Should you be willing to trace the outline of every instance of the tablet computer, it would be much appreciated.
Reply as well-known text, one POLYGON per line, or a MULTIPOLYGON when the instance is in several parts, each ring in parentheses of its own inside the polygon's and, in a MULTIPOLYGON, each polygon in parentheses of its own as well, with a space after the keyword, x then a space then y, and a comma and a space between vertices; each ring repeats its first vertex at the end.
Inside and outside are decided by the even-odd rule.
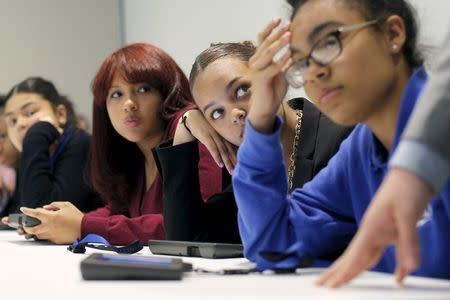
POLYGON ((243 246, 239 244, 215 243, 199 242, 175 241, 165 240, 150 240, 149 245, 150 251, 154 254, 197 257, 212 258, 226 258, 243 257, 243 246))
POLYGON ((181 259, 131 255, 121 255, 94 253, 81 261, 80 266, 83 279, 88 280, 181 280, 183 273, 186 269, 187 264, 183 263, 181 259))
POLYGON ((22 213, 19 213, 15 214, 10 214, 8 217, 8 226, 13 227, 11 228, 29 227, 33 227, 38 225, 41 224, 40 220, 36 218, 28 216, 22 213))

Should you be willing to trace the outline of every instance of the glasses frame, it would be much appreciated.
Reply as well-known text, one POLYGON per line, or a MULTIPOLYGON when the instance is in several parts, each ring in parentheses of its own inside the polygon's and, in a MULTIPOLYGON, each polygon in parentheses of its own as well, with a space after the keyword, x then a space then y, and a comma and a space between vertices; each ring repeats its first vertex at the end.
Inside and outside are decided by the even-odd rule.
POLYGON ((341 54, 343 50, 342 39, 341 34, 346 33, 364 28, 370 26, 377 24, 381 19, 376 19, 368 21, 351 25, 342 26, 331 32, 321 39, 316 42, 312 47, 308 55, 304 58, 299 60, 292 64, 284 74, 285 78, 290 86, 294 88, 300 88, 304 86, 307 80, 303 79, 304 82, 298 83, 296 79, 293 79, 291 73, 295 73, 300 72, 302 77, 304 77, 304 74, 307 70, 310 65, 310 61, 312 61, 316 64, 320 66, 325 66, 329 64, 337 58, 341 54), (314 57, 314 52, 317 46, 326 39, 330 37, 330 36, 334 36, 338 42, 339 50, 335 56, 330 58, 328 61, 323 62, 314 57), (303 71, 299 70, 298 65, 305 66, 303 71))

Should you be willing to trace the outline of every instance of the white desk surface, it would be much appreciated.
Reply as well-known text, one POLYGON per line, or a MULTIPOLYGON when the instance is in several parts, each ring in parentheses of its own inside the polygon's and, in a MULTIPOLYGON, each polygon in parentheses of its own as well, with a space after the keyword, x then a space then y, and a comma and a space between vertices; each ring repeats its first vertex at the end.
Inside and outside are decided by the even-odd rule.
MULTIPOLYGON (((316 287, 313 283, 320 270, 306 269, 299 274, 281 275, 254 274, 250 275, 230 275, 224 276, 207 274, 189 273, 180 281, 83 281, 78 263, 87 255, 70 253, 65 247, 25 240, 13 231, 0 231, 0 300, 22 299, 32 300, 39 299, 103 299, 107 300, 118 299, 126 300, 145 299, 258 299, 312 299, 316 300, 327 299, 339 300, 360 299, 368 300, 373 299, 450 299, 450 281, 411 277, 406 280, 405 286, 400 287, 395 284, 392 275, 368 272, 343 288, 335 290, 316 287)), ((247 259, 225 259, 217 260, 197 258, 184 258, 185 261, 193 263, 195 267, 211 269, 232 268, 249 265, 247 259)), ((150 250, 146 246, 138 255, 150 255, 150 250)), ((88 249, 86 254, 95 253, 94 249, 88 249)))

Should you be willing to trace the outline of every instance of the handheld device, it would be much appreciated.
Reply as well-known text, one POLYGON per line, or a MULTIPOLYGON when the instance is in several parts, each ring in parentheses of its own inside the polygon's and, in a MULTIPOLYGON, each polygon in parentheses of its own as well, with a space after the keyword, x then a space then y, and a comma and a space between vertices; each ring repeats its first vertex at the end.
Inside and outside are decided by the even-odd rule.
POLYGON ((8 226, 13 227, 11 228, 29 227, 33 227, 38 225, 41 224, 40 220, 36 218, 32 217, 26 215, 21 213, 16 213, 18 214, 10 214, 8 217, 8 226))
POLYGON ((154 254, 197 257, 210 258, 226 258, 243 257, 243 246, 239 244, 215 243, 199 242, 175 241, 165 240, 150 240, 149 245, 150 251, 154 254))
POLYGON ((0 224, 0 230, 13 230, 13 228, 5 224, 0 224))
POLYGON ((153 257, 146 256, 126 255, 121 255, 94 253, 83 260, 80 265, 82 276, 84 280, 178 280, 182 279, 183 273, 191 265, 183 263, 181 259, 153 257))

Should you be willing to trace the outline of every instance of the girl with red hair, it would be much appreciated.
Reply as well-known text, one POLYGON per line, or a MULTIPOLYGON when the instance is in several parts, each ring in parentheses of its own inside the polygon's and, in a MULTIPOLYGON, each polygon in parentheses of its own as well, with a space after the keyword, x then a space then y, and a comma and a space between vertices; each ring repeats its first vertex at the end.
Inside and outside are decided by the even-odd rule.
MULTIPOLYGON (((188 81, 180 68, 168 54, 153 45, 139 43, 126 46, 109 55, 101 66, 93 81, 92 90, 94 98, 93 113, 93 134, 91 150, 91 181, 94 188, 108 205, 85 215, 68 202, 54 202, 40 209, 21 209, 28 215, 39 218, 43 224, 32 228, 25 228, 26 233, 33 234, 38 238, 50 240, 56 243, 70 243, 91 233, 99 234, 113 244, 127 244, 137 239, 144 245, 151 239, 165 239, 163 222, 162 181, 151 149, 163 141, 173 137, 182 115, 189 110, 192 100, 188 81)), ((199 173, 201 190, 204 199, 221 190, 221 172, 204 145, 199 145, 199 173)))

